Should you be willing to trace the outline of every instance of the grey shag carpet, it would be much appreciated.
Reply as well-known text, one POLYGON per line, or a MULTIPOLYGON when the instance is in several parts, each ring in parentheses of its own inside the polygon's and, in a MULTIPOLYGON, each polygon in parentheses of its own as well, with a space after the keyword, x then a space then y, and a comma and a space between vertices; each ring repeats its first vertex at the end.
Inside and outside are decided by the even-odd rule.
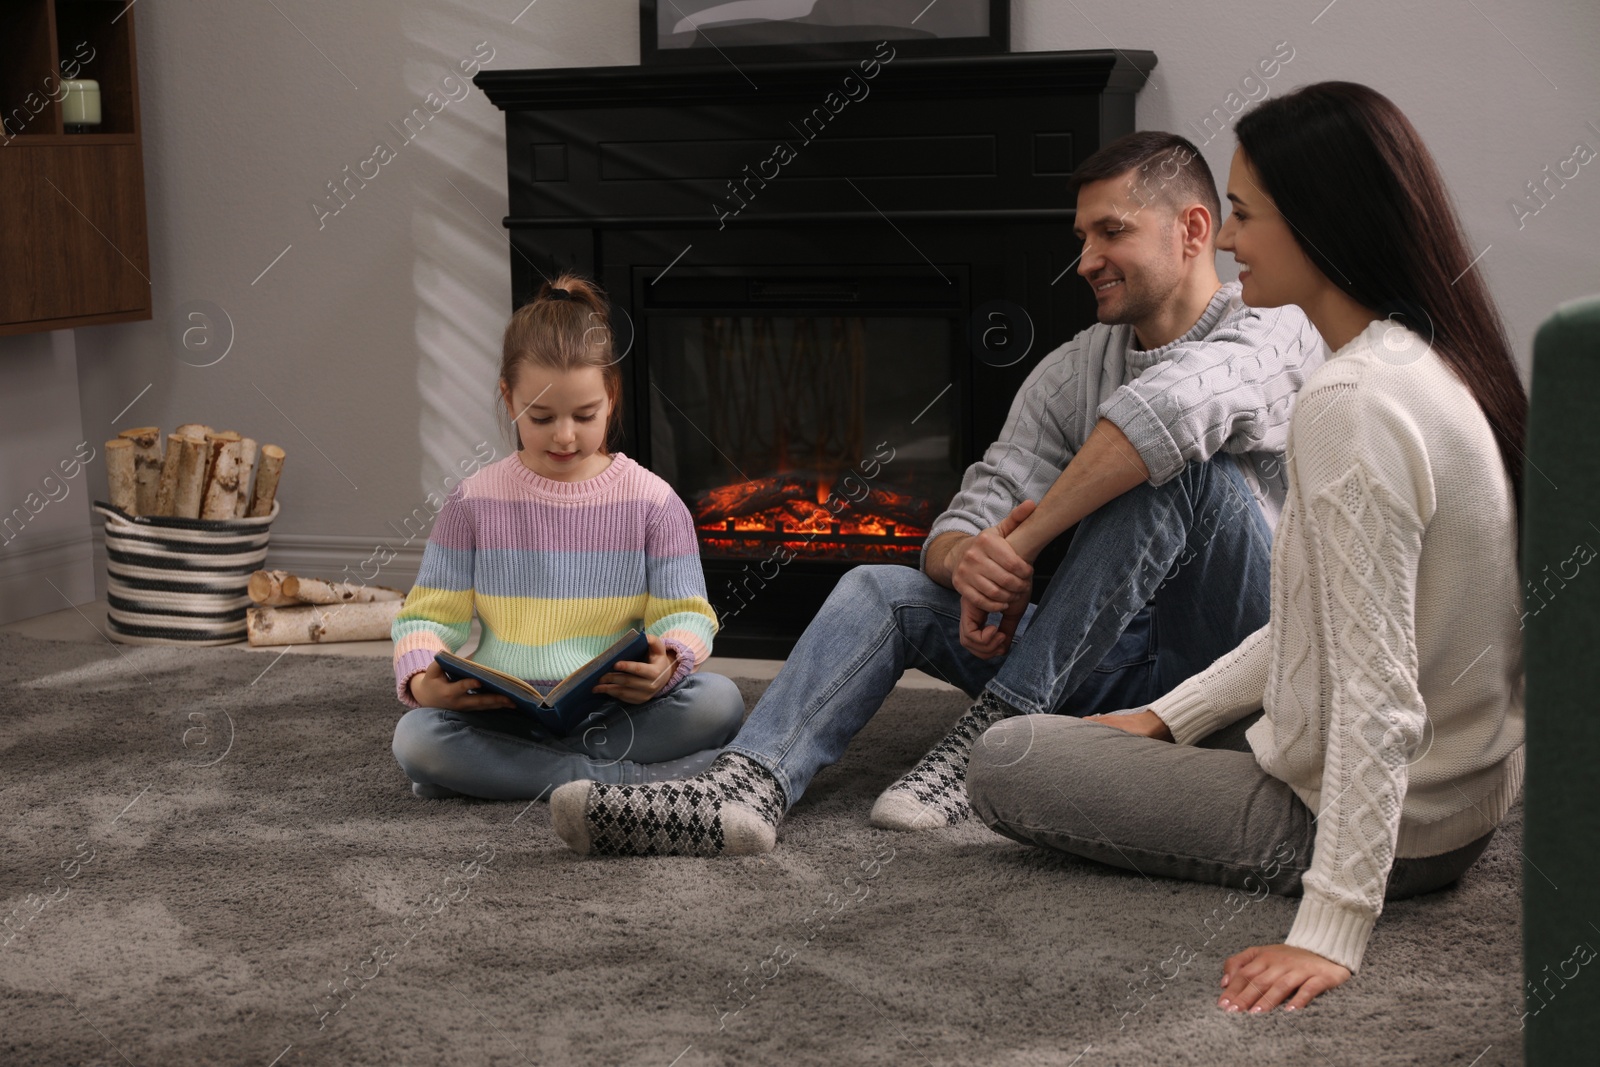
MULTIPOLYGON (((865 821, 874 796, 935 741, 963 708, 959 695, 899 690, 838 765, 823 772, 783 827, 777 852, 755 859, 592 860, 572 856, 551 832, 546 805, 417 800, 388 752, 398 708, 383 660, 52 642, 0 635, 0 826, 3 830, 0 1064, 635 1064, 683 1067, 717 1064, 1139 1065, 1158 1064, 1520 1064, 1520 806, 1458 887, 1386 908, 1358 976, 1297 1015, 1229 1016, 1214 1008, 1222 958, 1249 945, 1282 940, 1296 902, 1274 896, 1233 911, 1222 888, 1155 879, 1025 848, 975 825, 919 836, 877 833, 865 821), (1199 955, 1180 968, 1178 945, 1199 955)), ((764 683, 740 682, 750 705, 764 683)))

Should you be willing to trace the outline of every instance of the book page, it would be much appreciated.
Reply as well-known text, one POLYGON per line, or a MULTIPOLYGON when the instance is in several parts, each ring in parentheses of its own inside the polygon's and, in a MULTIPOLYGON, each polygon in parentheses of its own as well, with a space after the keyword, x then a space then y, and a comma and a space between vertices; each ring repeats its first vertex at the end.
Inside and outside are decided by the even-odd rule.
POLYGON ((596 666, 604 663, 617 654, 638 636, 638 631, 631 628, 607 649, 593 658, 587 663, 571 674, 545 696, 545 702, 552 705, 559 701, 564 695, 583 683, 590 675, 596 666))

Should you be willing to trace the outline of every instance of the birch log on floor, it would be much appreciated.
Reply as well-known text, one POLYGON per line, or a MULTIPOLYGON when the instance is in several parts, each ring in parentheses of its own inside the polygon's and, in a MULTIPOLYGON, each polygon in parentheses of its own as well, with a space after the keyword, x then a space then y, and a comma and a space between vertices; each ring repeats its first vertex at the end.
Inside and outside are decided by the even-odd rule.
POLYGON ((238 493, 238 467, 241 441, 214 438, 209 442, 212 459, 204 493, 201 514, 201 518, 230 520, 235 517, 238 493))
POLYGON ((290 574, 282 582, 282 592, 297 602, 313 604, 363 603, 406 599, 403 591, 389 587, 366 585, 350 582, 329 582, 321 579, 300 577, 290 574))
POLYGON ((106 457, 109 501, 112 505, 131 515, 140 515, 137 505, 136 447, 133 441, 121 437, 106 442, 104 449, 106 457))
POLYGON ((130 440, 134 446, 134 458, 137 488, 137 500, 138 514, 147 515, 157 514, 157 499, 163 463, 162 442, 160 428, 156 426, 128 429, 119 433, 118 438, 130 440))
POLYGON ((288 572, 281 570, 257 570, 252 574, 247 587, 248 594, 254 603, 264 606, 277 607, 302 604, 302 602, 283 592, 283 581, 292 577, 288 572))
POLYGON ((251 646, 271 646, 301 644, 320 644, 346 641, 385 640, 390 637, 392 624, 402 607, 402 601, 390 601, 280 607, 255 606, 247 609, 247 640, 251 646))
POLYGON ((174 505, 181 455, 181 435, 175 433, 167 436, 164 456, 153 514, 161 516, 174 516, 174 505))
POLYGON ((234 513, 235 517, 246 517, 248 512, 252 475, 255 467, 258 450, 258 442, 254 439, 246 437, 241 440, 238 489, 234 513))
POLYGON ((270 443, 261 447, 255 484, 248 513, 249 517, 265 516, 270 514, 285 458, 284 449, 270 443))
POLYGON ((200 438, 182 436, 177 439, 181 452, 175 488, 172 514, 176 517, 198 518, 200 514, 207 442, 200 438))

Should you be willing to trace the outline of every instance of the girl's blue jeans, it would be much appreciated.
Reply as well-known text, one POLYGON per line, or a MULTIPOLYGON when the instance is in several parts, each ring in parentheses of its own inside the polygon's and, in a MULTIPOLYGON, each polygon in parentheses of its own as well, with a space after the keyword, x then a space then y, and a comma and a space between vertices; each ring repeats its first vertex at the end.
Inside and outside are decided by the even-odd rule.
POLYGON ((430 795, 456 793, 490 799, 545 799, 558 785, 585 779, 613 785, 687 777, 702 772, 737 731, 745 713, 742 696, 733 681, 716 673, 698 672, 689 675, 670 691, 646 703, 633 705, 612 701, 598 709, 569 736, 557 738, 543 732, 528 715, 512 710, 454 711, 423 706, 409 711, 398 721, 391 749, 409 778, 430 795))

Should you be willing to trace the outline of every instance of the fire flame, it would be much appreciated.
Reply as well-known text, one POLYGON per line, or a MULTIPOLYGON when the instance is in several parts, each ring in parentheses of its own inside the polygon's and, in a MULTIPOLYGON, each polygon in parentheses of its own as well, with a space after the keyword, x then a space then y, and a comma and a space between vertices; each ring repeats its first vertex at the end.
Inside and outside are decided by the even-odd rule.
POLYGON ((784 474, 716 487, 699 494, 693 510, 702 542, 726 555, 764 555, 778 542, 798 553, 835 558, 891 559, 919 552, 931 518, 931 506, 919 497, 876 484, 856 482, 855 500, 849 498, 841 484, 831 491, 823 481, 784 474), (832 510, 826 504, 834 493, 839 494, 832 510), (740 533, 763 534, 755 538, 739 538, 740 533), (793 539, 771 535, 796 535, 793 539))

